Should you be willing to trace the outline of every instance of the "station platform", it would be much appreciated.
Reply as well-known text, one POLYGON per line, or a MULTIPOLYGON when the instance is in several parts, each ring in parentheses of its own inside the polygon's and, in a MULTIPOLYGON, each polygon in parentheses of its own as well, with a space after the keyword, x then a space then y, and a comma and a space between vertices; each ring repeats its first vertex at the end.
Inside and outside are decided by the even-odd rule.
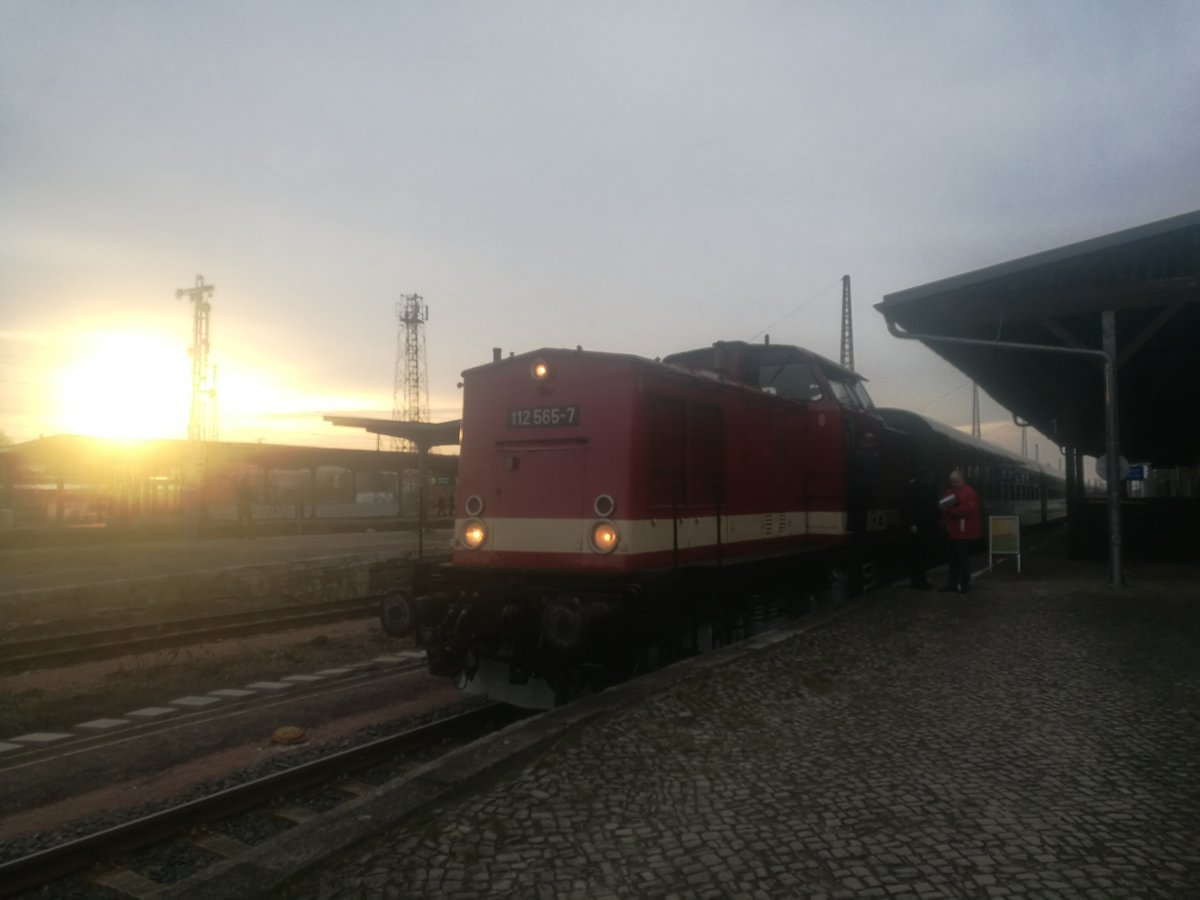
POLYGON ((311 841, 342 852, 271 888, 274 896, 294 898, 393 897, 417 898, 892 898, 1182 898, 1200 894, 1200 568, 1130 568, 1128 586, 1112 591, 1103 565, 1068 561, 1062 537, 1025 556, 1022 575, 1009 563, 977 578, 969 596, 883 588, 816 620, 708 654, 519 723, 348 809, 343 824, 324 822, 311 841))

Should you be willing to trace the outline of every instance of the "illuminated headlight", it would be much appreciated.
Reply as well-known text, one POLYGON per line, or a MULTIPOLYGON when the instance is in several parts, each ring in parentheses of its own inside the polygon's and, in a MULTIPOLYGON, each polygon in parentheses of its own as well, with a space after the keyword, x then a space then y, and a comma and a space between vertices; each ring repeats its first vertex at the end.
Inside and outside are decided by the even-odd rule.
POLYGON ((604 554, 611 553, 616 547, 618 543, 618 533, 614 525, 606 520, 597 523, 592 527, 591 536, 591 541, 593 548, 596 552, 604 554))
POLYGON ((469 549, 478 549, 485 543, 487 536, 487 532, 483 522, 477 519, 473 519, 467 521, 463 527, 461 534, 462 543, 469 549))
POLYGON ((548 364, 543 360, 536 360, 531 367, 531 373, 535 380, 544 383, 550 380, 552 372, 548 364))

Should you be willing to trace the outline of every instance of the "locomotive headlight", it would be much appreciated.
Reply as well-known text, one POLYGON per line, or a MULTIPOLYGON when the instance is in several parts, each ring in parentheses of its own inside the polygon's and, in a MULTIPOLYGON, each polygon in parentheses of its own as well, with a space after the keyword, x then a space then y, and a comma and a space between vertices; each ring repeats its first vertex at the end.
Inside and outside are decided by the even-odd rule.
POLYGON ((478 549, 485 543, 487 536, 487 532, 483 522, 477 519, 471 519, 466 522, 461 533, 461 539, 464 545, 469 549, 478 549))
POLYGON ((531 367, 531 373, 534 379, 539 382, 546 383, 551 379, 552 371, 547 363, 543 360, 536 360, 531 367))
POLYGON ((611 553, 616 547, 618 543, 618 533, 614 525, 607 521, 601 521, 594 525, 591 532, 591 541, 593 548, 596 552, 604 554, 611 553))

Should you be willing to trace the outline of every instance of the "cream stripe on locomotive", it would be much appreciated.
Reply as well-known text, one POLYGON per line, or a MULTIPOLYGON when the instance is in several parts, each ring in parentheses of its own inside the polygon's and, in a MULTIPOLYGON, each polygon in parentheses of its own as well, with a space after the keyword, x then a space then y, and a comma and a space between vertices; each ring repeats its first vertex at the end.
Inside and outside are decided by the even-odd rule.
MULTIPOLYGON (((516 518, 491 518, 483 516, 488 535, 483 549, 502 552, 573 553, 592 552, 589 536, 598 519, 516 518)), ((808 535, 839 536, 847 534, 847 517, 844 511, 792 511, 728 516, 722 516, 720 522, 720 543, 727 544, 808 535)), ((716 516, 679 518, 676 532, 670 518, 612 521, 619 535, 615 553, 628 555, 669 551, 677 545, 679 550, 715 546, 718 541, 716 516)), ((868 515, 868 530, 881 530, 889 517, 885 511, 871 511, 868 515)), ((466 520, 457 520, 456 535, 460 533, 466 520)), ((456 537, 454 546, 461 547, 456 537)))

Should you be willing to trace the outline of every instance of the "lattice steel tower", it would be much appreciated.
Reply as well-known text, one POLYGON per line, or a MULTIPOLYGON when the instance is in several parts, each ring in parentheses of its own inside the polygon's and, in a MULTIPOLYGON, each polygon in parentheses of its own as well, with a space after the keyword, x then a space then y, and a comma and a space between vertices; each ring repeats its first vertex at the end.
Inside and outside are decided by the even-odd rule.
POLYGON ((215 290, 215 286, 205 285, 203 276, 197 274, 194 287, 175 291, 177 299, 187 296, 193 305, 193 343, 189 351, 192 361, 192 383, 188 429, 188 441, 198 442, 216 438, 215 409, 216 403, 215 369, 210 383, 208 361, 210 345, 209 338, 211 305, 209 299, 215 290), (210 422, 210 410, 214 414, 210 422))
POLYGON ((842 276, 843 291, 842 296, 841 337, 840 364, 850 370, 854 370, 853 337, 851 303, 851 283, 849 274, 842 276))
MULTIPOLYGON (((425 348, 424 324, 428 319, 428 306, 424 305, 420 294, 403 295, 395 305, 399 325, 394 382, 393 421, 429 421, 427 362, 425 348)), ((415 450, 414 445, 402 439, 393 438, 390 445, 392 450, 415 450)))
POLYGON ((976 438, 981 438, 981 427, 980 408, 979 391, 977 383, 973 382, 972 386, 973 390, 972 403, 972 436, 976 438))

